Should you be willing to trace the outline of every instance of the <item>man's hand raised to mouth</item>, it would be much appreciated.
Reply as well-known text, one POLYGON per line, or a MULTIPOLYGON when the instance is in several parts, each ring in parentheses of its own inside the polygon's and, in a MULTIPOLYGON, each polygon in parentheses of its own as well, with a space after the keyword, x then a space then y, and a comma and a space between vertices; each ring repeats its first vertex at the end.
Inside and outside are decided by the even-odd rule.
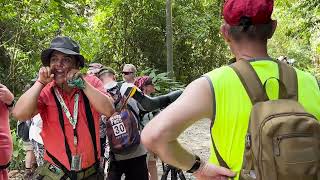
POLYGON ((51 71, 51 68, 47 66, 48 67, 41 67, 39 71, 39 76, 38 81, 39 81, 44 85, 48 84, 49 83, 54 79, 54 75, 51 71))
POLYGON ((74 80, 82 76, 82 75, 79 69, 72 69, 67 73, 66 80, 67 81, 69 81, 74 80))

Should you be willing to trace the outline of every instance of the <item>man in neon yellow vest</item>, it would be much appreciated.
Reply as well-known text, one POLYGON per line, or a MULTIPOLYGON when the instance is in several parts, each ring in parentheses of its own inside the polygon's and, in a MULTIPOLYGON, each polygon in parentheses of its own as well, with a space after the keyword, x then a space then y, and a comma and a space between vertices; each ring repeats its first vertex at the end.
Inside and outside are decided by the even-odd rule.
MULTIPOLYGON (((142 141, 148 149, 158 154, 161 159, 169 164, 192 173, 199 179, 207 180, 218 179, 225 179, 234 175, 237 180, 242 165, 244 148, 245 136, 248 126, 249 116, 252 105, 244 88, 240 80, 232 68, 228 66, 224 66, 208 73, 189 84, 182 95, 173 103, 152 120, 145 128, 142 133, 142 141), (214 124, 211 129, 211 135, 221 156, 233 172, 219 166, 218 161, 212 146, 209 162, 205 162, 195 155, 186 150, 178 143, 177 138, 186 128, 198 120, 208 118, 213 120, 214 124)), ((221 33, 225 41, 229 46, 236 60, 244 59, 249 61, 263 83, 270 77, 278 77, 278 66, 268 54, 267 49, 267 40, 271 38, 278 23, 270 18, 273 10, 273 0, 229 0, 224 4, 223 11, 224 23, 221 27, 221 33)), ((304 107, 306 111, 312 114, 319 120, 320 118, 320 91, 315 78, 308 73, 296 69, 298 80, 298 100, 304 107)), ((278 88, 271 85, 267 88, 267 92, 270 99, 274 99, 278 98, 278 88)))

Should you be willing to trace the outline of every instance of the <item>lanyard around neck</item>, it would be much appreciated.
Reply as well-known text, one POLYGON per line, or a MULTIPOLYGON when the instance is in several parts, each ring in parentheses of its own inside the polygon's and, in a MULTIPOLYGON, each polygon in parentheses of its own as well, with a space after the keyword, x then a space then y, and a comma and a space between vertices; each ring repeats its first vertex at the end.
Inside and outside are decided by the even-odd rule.
POLYGON ((75 130, 76 126, 78 119, 78 107, 79 97, 79 93, 77 93, 75 94, 74 103, 74 108, 73 117, 72 117, 70 112, 63 99, 57 88, 54 88, 54 91, 60 104, 61 105, 64 112, 69 121, 75 130))

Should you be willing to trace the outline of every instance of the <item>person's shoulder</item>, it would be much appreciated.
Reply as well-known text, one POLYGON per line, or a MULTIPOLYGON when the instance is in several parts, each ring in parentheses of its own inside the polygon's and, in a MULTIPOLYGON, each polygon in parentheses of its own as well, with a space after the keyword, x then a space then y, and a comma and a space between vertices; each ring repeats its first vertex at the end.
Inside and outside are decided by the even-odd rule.
POLYGON ((320 89, 320 83, 319 79, 318 79, 313 75, 309 72, 301 70, 297 68, 295 68, 298 78, 298 81, 306 84, 308 86, 306 87, 302 87, 305 88, 316 87, 316 89, 320 89))
POLYGON ((126 93, 127 89, 136 86, 132 83, 123 82, 121 85, 120 90, 121 95, 124 95, 126 93))
POLYGON ((232 68, 230 66, 226 65, 222 66, 218 68, 216 68, 212 70, 211 71, 206 73, 205 75, 208 74, 219 74, 227 72, 225 71, 230 71, 231 70, 232 72, 232 68))
POLYGON ((295 70, 298 76, 302 77, 303 79, 312 81, 316 81, 315 75, 314 77, 310 72, 309 72, 301 70, 297 68, 295 68, 295 70))
POLYGON ((188 85, 184 91, 184 93, 197 94, 200 96, 202 95, 206 95, 208 93, 206 92, 211 92, 211 84, 208 78, 204 76, 193 81, 188 85))
POLYGON ((115 81, 111 82, 110 82, 104 85, 104 87, 106 90, 110 90, 115 88, 118 87, 119 89, 118 83, 115 81))
POLYGON ((93 75, 85 75, 84 78, 88 83, 95 87, 99 87, 104 85, 103 84, 101 80, 95 76, 93 75))
POLYGON ((230 66, 227 65, 214 69, 211 71, 203 75, 205 77, 206 77, 211 80, 215 79, 219 79, 220 80, 224 78, 229 77, 228 74, 233 74, 234 72, 230 66))
POLYGON ((125 88, 129 87, 133 87, 135 85, 133 83, 123 82, 119 82, 118 85, 120 85, 120 86, 125 88))
POLYGON ((84 78, 87 82, 92 83, 93 82, 102 81, 94 75, 90 74, 89 75, 85 75, 84 78))

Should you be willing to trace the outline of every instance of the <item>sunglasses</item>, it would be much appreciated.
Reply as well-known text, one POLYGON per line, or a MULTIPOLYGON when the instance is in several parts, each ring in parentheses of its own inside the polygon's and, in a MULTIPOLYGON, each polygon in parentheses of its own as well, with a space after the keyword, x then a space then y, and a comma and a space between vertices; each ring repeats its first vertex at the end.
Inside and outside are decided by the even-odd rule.
POLYGON ((122 74, 127 75, 131 74, 132 73, 134 72, 122 72, 122 74))

